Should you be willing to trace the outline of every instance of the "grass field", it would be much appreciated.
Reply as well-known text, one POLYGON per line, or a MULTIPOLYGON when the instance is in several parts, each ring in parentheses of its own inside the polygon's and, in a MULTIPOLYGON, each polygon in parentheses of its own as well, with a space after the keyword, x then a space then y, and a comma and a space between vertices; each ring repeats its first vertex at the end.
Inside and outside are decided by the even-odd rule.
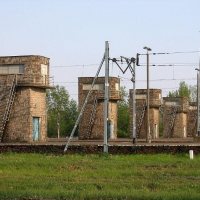
POLYGON ((195 156, 193 160, 189 160, 189 155, 184 154, 174 155, 163 154, 153 155, 111 155, 102 153, 98 155, 69 155, 61 156, 34 154, 22 154, 6 153, 0 155, 0 199, 73 199, 163 199, 200 199, 200 155, 195 156))

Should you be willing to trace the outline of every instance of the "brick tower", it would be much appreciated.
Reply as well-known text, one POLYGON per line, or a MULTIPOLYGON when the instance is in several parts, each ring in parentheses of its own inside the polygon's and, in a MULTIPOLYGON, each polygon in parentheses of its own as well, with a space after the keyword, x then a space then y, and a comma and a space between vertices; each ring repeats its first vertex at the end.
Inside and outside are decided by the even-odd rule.
POLYGON ((0 140, 3 142, 25 142, 42 141, 46 141, 47 136, 46 101, 46 89, 50 88, 49 69, 49 58, 41 56, 29 55, 31 56, 16 56, 0 57, 0 140))
POLYGON ((168 97, 164 97, 163 100, 164 100, 164 104, 163 119, 164 131, 163 136, 166 138, 170 138, 172 137, 177 138, 175 137, 180 138, 187 137, 187 116, 189 105, 188 99, 185 97, 172 97, 174 98, 168 97))
POLYGON ((197 102, 189 102, 189 106, 187 120, 187 136, 190 137, 195 137, 197 133, 197 102))
MULTIPOLYGON (((136 92, 136 132, 137 138, 144 139, 146 138, 147 132, 147 126, 146 128, 147 122, 147 118, 146 111, 147 105, 146 98, 147 90, 145 89, 137 89, 136 92)), ((161 105, 162 100, 161 93, 162 91, 159 89, 150 89, 149 92, 150 97, 149 98, 149 116, 150 132, 151 138, 158 138, 159 136, 159 108, 161 105)), ((133 89, 129 90, 129 96, 130 102, 129 100, 130 106, 130 122, 129 120, 130 128, 130 137, 133 138, 133 89)))
MULTIPOLYGON (((103 77, 98 77, 94 86, 91 94, 84 111, 80 122, 79 123, 78 138, 81 139, 103 139, 104 137, 104 95, 105 91, 104 88, 105 82, 105 78, 103 77)), ((110 138, 115 139, 117 138, 117 101, 120 100, 120 79, 115 77, 109 77, 109 113, 110 129, 112 125, 112 130, 110 130, 110 138)), ((79 113, 84 103, 86 97, 91 87, 94 77, 79 77, 78 79, 79 89, 79 95, 78 99, 79 103, 79 113)))

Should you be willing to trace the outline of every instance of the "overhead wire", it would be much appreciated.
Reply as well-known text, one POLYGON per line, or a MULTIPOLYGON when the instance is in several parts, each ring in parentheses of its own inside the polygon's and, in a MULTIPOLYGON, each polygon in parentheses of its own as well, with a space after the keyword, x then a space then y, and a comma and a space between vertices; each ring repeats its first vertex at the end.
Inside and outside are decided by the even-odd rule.
MULTIPOLYGON (((152 53, 154 52, 148 54, 151 55, 157 55, 170 54, 179 54, 192 53, 199 53, 200 51, 181 51, 183 52, 180 51, 178 52, 166 52, 152 53)), ((145 53, 141 54, 138 55, 146 55, 146 53, 144 54, 145 53)))
POLYGON ((171 52, 167 53, 169 52, 165 53, 148 53, 152 55, 166 54, 178 54, 191 53, 199 53, 200 51, 187 51, 185 52, 171 52))
POLYGON ((56 67, 54 68, 59 67, 57 68, 62 67, 68 67, 66 68, 75 67, 81 67, 85 66, 83 67, 88 66, 97 66, 100 64, 76 64, 72 65, 57 65, 53 66, 55 65, 49 67, 56 67))
MULTIPOLYGON (((180 51, 178 52, 171 52, 155 53, 149 53, 149 55, 154 55, 169 54, 180 54, 184 53, 182 54, 187 53, 200 53, 200 51, 180 51)), ((88 66, 95 66, 100 64, 75 64, 73 65, 66 65, 50 66, 51 67, 73 67, 88 66)), ((123 61, 123 58, 122 60, 120 56, 119 58, 116 58, 116 59, 121 61, 122 63, 126 61, 123 61)), ((138 54, 141 55, 146 55, 146 53, 144 54, 138 54)), ((130 58, 132 57, 127 57, 130 58)), ((110 60, 112 60, 111 58, 110 60)))
MULTIPOLYGON (((173 71, 174 69, 174 67, 181 67, 183 66, 188 67, 197 66, 200 64, 198 63, 177 63, 173 62, 175 63, 155 63, 152 65, 149 66, 173 66, 173 71)), ((85 67, 96 66, 100 65, 98 64, 75 64, 73 65, 54 65, 49 67, 54 68, 69 68, 78 67, 82 67, 82 77, 84 72, 85 67)), ((195 53, 199 53, 200 51, 180 51, 180 52, 156 53, 149 53, 150 55, 154 55, 171 54, 178 54, 195 53)), ((190 80, 196 80, 196 76, 195 78, 186 78, 178 79, 174 78, 174 71, 173 74, 173 79, 158 79, 150 80, 151 82, 154 81, 166 81, 190 80)), ((71 83, 75 83, 75 85, 68 85, 64 87, 74 87, 78 85, 78 83, 73 81, 65 81, 63 82, 54 82, 57 84, 61 83, 65 83, 69 84, 71 83)), ((121 80, 123 82, 131 82, 131 78, 127 78, 123 77, 120 76, 120 69, 119 72, 118 76, 121 80)), ((120 62, 121 60, 121 65, 123 68, 123 63, 127 63, 121 59, 121 57, 115 59, 119 59, 120 62)), ((163 90, 175 89, 179 87, 174 87, 176 88, 160 88, 163 90)), ((138 82, 146 82, 146 80, 135 80, 138 82)), ((143 64, 139 66, 146 66, 145 63, 140 63, 143 64)), ((112 74, 113 72, 113 62, 112 64, 112 74)), ((79 95, 77 94, 70 94, 73 95, 79 95)), ((139 54, 142 55, 147 55, 145 54, 139 54)))
MULTIPOLYGON (((177 66, 196 66, 200 64, 198 63, 154 63, 151 65, 162 65, 177 66)), ((62 68, 66 68, 77 67, 81 67, 85 68, 83 67, 94 66, 98 66, 98 64, 86 64, 88 65, 83 64, 81 65, 72 65, 66 66, 68 65, 58 66, 51 66, 49 67, 56 68, 60 68, 58 67, 62 68)), ((146 63, 142 63, 139 65, 145 65, 146 67, 146 63)), ((124 62, 122 62, 121 64, 122 66, 124 62)))

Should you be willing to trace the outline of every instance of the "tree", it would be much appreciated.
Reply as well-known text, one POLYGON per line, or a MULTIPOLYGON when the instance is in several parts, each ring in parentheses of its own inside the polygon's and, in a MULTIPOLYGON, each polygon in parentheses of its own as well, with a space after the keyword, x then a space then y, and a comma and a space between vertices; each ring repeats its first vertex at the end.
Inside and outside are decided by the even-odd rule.
POLYGON ((129 137, 129 106, 128 93, 125 86, 124 86, 120 88, 121 91, 122 101, 118 101, 118 122, 117 136, 122 138, 129 137))
POLYGON ((186 81, 182 81, 181 83, 180 81, 179 88, 179 89, 175 91, 169 92, 170 93, 166 96, 171 97, 188 97, 190 100, 190 96, 191 92, 188 85, 184 82, 186 81))
POLYGON ((197 100, 197 85, 191 86, 192 85, 189 86, 190 92, 190 101, 192 102, 196 102, 197 100))
POLYGON ((47 110, 48 116, 47 114, 48 125, 48 129, 47 133, 48 137, 57 137, 68 136, 73 128, 76 119, 78 114, 77 104, 75 100, 70 100, 70 97, 68 93, 64 87, 62 86, 57 85, 54 89, 51 89, 47 91, 47 110))

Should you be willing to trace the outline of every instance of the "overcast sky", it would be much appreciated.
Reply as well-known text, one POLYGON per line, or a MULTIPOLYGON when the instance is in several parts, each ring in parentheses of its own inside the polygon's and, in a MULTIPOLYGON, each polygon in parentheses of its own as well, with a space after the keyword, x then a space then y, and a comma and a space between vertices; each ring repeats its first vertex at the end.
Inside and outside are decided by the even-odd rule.
MULTIPOLYGON (((188 85, 196 85, 196 73, 195 68, 199 67, 200 27, 200 0, 0 0, 0 12, 1 16, 0 25, 0 56, 25 55, 42 55, 50 58, 50 73, 54 78, 54 83, 65 86, 69 93, 71 98, 77 100, 78 96, 78 77, 96 76, 95 75, 105 50, 105 41, 109 41, 110 51, 110 58, 122 56, 135 57, 137 53, 146 53, 143 47, 148 46, 152 48, 152 53, 172 53, 165 55, 150 55, 150 64, 164 64, 173 66, 150 66, 150 88, 154 88, 163 89, 163 97, 170 91, 177 89, 180 81, 185 80, 188 85), (173 53, 174 52, 186 52, 184 53, 173 53)), ((121 78, 121 85, 124 85, 128 91, 132 86, 130 73, 122 74, 115 64, 110 63, 110 76, 116 76, 121 78)), ((138 66, 136 69, 136 88, 146 88, 146 66, 138 66)), ((140 63, 146 65, 146 56, 141 56, 140 63)), ((101 71, 100 76, 104 76, 104 66, 101 71)))

